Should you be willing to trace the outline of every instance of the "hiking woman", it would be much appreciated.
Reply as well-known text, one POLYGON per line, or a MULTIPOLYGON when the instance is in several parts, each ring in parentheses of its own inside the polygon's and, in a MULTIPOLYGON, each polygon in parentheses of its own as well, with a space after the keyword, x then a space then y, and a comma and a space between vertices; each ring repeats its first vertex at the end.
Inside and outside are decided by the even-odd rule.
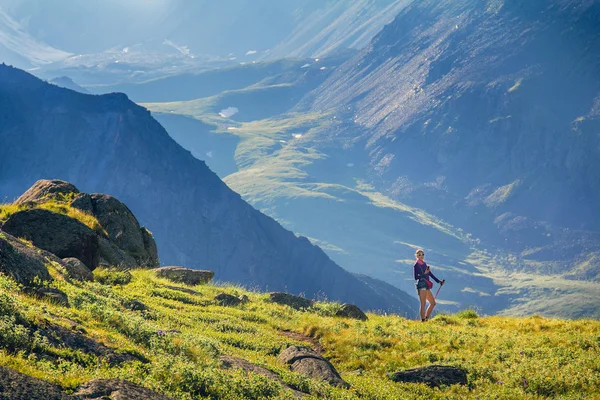
POLYGON ((439 280, 431 271, 429 266, 424 261, 424 252, 422 249, 418 249, 415 254, 416 258, 416 262, 414 265, 414 279, 417 280, 416 287, 420 302, 420 311, 421 321, 424 322, 428 320, 436 304, 435 299, 430 289, 433 287, 433 283, 430 281, 430 277, 434 279, 438 284, 443 285, 445 281, 443 280, 439 280), (429 306, 426 311, 426 301, 429 301, 429 306))

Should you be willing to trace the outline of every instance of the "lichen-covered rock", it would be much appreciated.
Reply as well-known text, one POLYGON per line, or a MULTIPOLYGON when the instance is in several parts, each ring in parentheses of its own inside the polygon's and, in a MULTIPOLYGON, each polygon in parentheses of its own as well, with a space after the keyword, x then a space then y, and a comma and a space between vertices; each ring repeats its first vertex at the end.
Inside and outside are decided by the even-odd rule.
MULTIPOLYGON (((115 198, 111 196, 103 194, 90 194, 90 200, 92 209, 92 213, 97 219, 107 233, 110 241, 127 254, 133 258, 138 266, 143 267, 154 268, 159 266, 158 257, 156 249, 156 245, 152 236, 147 229, 141 227, 137 219, 127 206, 115 198)), ((89 205, 86 199, 82 197, 81 201, 72 203, 73 206, 81 206, 83 210, 87 209, 89 205)))
POLYGON ((175 266, 168 266, 155 269, 157 276, 165 278, 175 282, 184 283, 190 285, 206 284, 211 281, 214 276, 214 272, 205 270, 194 270, 187 268, 175 266))
POLYGON ((0 399, 7 400, 70 400, 75 398, 62 392, 59 386, 50 383, 37 378, 32 377, 6 367, 0 366, 0 399))
POLYGON ((465 370, 450 366, 438 366, 434 365, 425 367, 396 372, 389 375, 390 379, 395 382, 424 383, 432 387, 438 387, 442 385, 446 385, 448 386, 456 384, 467 385, 467 374, 465 370))
POLYGON ((342 379, 336 369, 328 360, 321 356, 309 347, 303 346, 290 346, 279 354, 278 359, 279 362, 289 365, 291 370, 311 378, 325 381, 334 386, 348 388, 351 386, 342 379))
POLYGON ((272 302, 284 305, 287 305, 295 309, 305 309, 311 307, 314 303, 312 300, 297 296, 288 293, 278 292, 270 293, 270 299, 272 302))
POLYGON ((235 306, 239 305, 242 301, 237 297, 229 294, 223 293, 221 293, 216 296, 215 297, 215 301, 219 304, 225 306, 235 306))
POLYGON ((88 267, 77 258, 64 258, 63 260, 66 271, 69 278, 81 281, 93 281, 94 277, 93 274, 88 267))
POLYGON ((356 319, 366 321, 368 318, 360 308, 355 305, 346 303, 342 305, 340 309, 336 312, 336 316, 356 319))
POLYGON ((69 194, 78 194, 79 190, 73 185, 67 182, 59 180, 38 180, 35 184, 16 200, 14 204, 41 203, 53 200, 64 200, 69 194))
POLYGON ((69 307, 69 304, 67 295, 59 289, 53 288, 39 287, 41 288, 36 289, 34 293, 37 297, 48 300, 54 303, 65 307, 69 307))
POLYGON ((0 231, 0 271, 10 277, 17 282, 27 286, 31 285, 35 280, 44 281, 51 281, 52 279, 47 269, 46 265, 48 259, 52 260, 54 256, 47 252, 43 251, 38 252, 37 248, 28 246, 13 236, 4 232, 0 231))
POLYGON ((81 386, 75 395, 82 399, 101 400, 107 399, 118 400, 170 400, 171 398, 153 391, 131 382, 117 379, 100 379, 93 380, 81 386))
POLYGON ((75 257, 82 262, 91 270, 95 269, 98 265, 99 257, 99 240, 97 234, 87 226, 75 219, 65 215, 56 213, 43 209, 30 209, 17 212, 11 215, 2 226, 2 230, 14 236, 29 240, 37 247, 48 251, 61 258, 75 257))

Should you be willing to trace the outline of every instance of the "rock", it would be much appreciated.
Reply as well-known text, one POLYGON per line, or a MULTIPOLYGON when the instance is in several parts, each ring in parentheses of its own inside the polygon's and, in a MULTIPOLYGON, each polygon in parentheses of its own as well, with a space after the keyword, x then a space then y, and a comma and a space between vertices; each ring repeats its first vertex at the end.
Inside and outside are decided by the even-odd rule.
POLYGON ((348 388, 351 386, 342 379, 332 364, 309 347, 303 346, 290 346, 279 354, 278 359, 279 362, 290 365, 290 369, 294 372, 302 374, 310 378, 325 381, 334 386, 338 386, 344 388, 348 388))
MULTIPOLYGON (((107 360, 109 365, 113 366, 127 362, 134 361, 149 362, 147 360, 126 352, 117 351, 97 341, 86 336, 80 332, 73 332, 73 331, 49 321, 45 321, 40 324, 37 333, 46 338, 53 347, 78 350, 84 353, 96 355, 107 360)), ((54 357, 50 354, 45 354, 46 357, 54 357)), ((77 328, 72 325, 72 328, 77 328)))
POLYGON ((52 279, 46 267, 47 260, 59 259, 47 252, 36 249, 35 247, 29 247, 11 235, 4 232, 0 231, 0 271, 19 283, 28 286, 33 284, 34 280, 47 281, 51 281, 52 279))
POLYGON ((99 257, 99 242, 97 234, 91 229, 76 219, 43 209, 31 209, 14 213, 7 219, 2 228, 6 232, 16 237, 20 237, 29 240, 37 247, 48 251, 61 258, 73 257, 79 259, 91 270, 95 269, 98 265, 99 257))
POLYGON ((65 258, 61 261, 63 261, 69 278, 81 281, 93 281, 94 277, 92 272, 77 258, 65 258))
POLYGON ((287 305, 295 309, 305 309, 311 307, 314 303, 313 301, 302 297, 293 295, 288 293, 279 292, 270 293, 270 299, 272 302, 284 305, 287 305))
MULTIPOLYGON (((127 254, 133 258, 138 266, 143 267, 155 268, 159 266, 158 257, 154 240, 148 230, 140 227, 139 222, 127 206, 115 198, 111 196, 103 194, 91 194, 90 199, 92 209, 92 213, 97 219, 107 233, 111 242, 127 254)), ((87 201, 83 198, 79 201, 71 204, 82 207, 84 211, 88 206, 87 201)))
POLYGON ((67 182, 59 180, 38 180, 35 184, 16 200, 15 204, 20 205, 30 203, 43 203, 52 200, 64 200, 66 195, 79 193, 79 190, 73 185, 67 182))
POLYGON ((107 268, 116 268, 122 270, 127 270, 136 268, 137 264, 135 259, 116 246, 116 245, 103 237, 99 237, 99 255, 100 259, 97 265, 107 268))
POLYGON ((122 400, 170 400, 171 398, 158 393, 131 382, 117 379, 101 379, 97 380, 93 380, 81 386, 74 395, 84 399, 92 399, 101 400, 105 399, 122 400))
POLYGON ((36 289, 34 293, 38 298, 46 299, 54 303, 65 307, 69 307, 68 297, 65 293, 55 288, 51 288, 41 287, 36 289))
POLYGON ((360 308, 352 304, 347 304, 347 303, 342 305, 340 309, 336 312, 336 316, 350 318, 358 319, 359 320, 366 321, 368 318, 360 308))
POLYGON ((189 285, 206 284, 214 277, 214 272, 203 270, 194 270, 187 268, 175 266, 168 266, 155 269, 157 276, 165 278, 175 282, 184 283, 189 285))
POLYGON ((215 295, 215 299, 220 305, 225 306, 235 306, 240 305, 241 301, 238 297, 228 294, 224 293, 221 293, 216 296, 215 295))
POLYGON ((152 234, 149 230, 144 227, 141 227, 142 238, 145 250, 149 258, 146 266, 149 268, 154 268, 160 266, 158 255, 158 251, 156 243, 152 234))
POLYGON ((93 206, 90 194, 84 193, 80 193, 71 201, 70 206, 76 208, 86 213, 93 214, 93 206))
POLYGON ((133 311, 145 311, 149 309, 144 303, 138 300, 134 300, 127 302, 125 305, 126 308, 133 311))
POLYGON ((75 397, 69 396, 62 392, 59 386, 50 383, 21 373, 9 368, 0 366, 0 399, 9 400, 66 400, 75 399, 75 397))
POLYGON ((244 359, 239 358, 230 356, 222 356, 219 358, 223 367, 228 369, 231 368, 235 368, 239 369, 256 374, 264 376, 272 380, 279 382, 285 389, 290 390, 292 394, 296 397, 300 398, 305 396, 306 394, 292 388, 282 381, 279 375, 272 371, 264 367, 253 364, 248 361, 244 359))
POLYGON ((395 382, 424 383, 432 387, 437 387, 443 385, 447 385, 447 386, 456 384, 467 385, 467 375, 466 371, 459 368, 448 366, 433 366, 430 366, 419 368, 396 372, 389 375, 390 379, 395 382))
POLYGON ((249 299, 247 295, 240 295, 238 298, 242 304, 244 304, 250 301, 249 300, 249 299))

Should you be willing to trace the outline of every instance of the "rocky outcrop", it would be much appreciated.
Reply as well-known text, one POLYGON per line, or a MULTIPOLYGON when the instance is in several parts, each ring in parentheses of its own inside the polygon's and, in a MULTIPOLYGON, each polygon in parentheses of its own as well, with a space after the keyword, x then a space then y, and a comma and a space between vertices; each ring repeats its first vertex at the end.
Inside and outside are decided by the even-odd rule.
POLYGON ((66 400, 77 399, 62 392, 60 387, 45 381, 21 373, 6 367, 0 366, 0 399, 9 400, 66 400))
POLYGON ((99 243, 98 235, 91 229, 77 220, 62 214, 55 213, 44 209, 31 209, 17 212, 11 215, 3 225, 2 229, 11 235, 29 240, 37 247, 48 251, 61 258, 75 257, 81 261, 92 270, 98 266, 99 258, 99 243))
POLYGON ((203 270, 194 270, 187 268, 175 266, 168 266, 155 269, 157 276, 176 282, 192 285, 205 284, 211 281, 214 276, 214 272, 203 270))
POLYGON ((343 304, 340 309, 336 312, 336 316, 356 319, 366 321, 368 318, 360 308, 352 304, 343 304))
POLYGON ((137 265, 152 268, 158 267, 159 265, 156 246, 150 233, 144 228, 140 227, 139 222, 127 206, 115 198, 111 196, 103 194, 92 194, 90 195, 81 195, 72 201, 71 206, 75 207, 88 212, 95 216, 108 235, 110 242, 114 244, 128 255, 134 259, 137 265))
POLYGON ((77 258, 65 258, 61 261, 63 261, 66 272, 67 277, 73 279, 81 281, 93 281, 94 277, 93 274, 88 267, 77 258))
POLYGON ((79 190, 72 184, 61 180, 38 180, 34 185, 19 197, 14 204, 23 205, 30 203, 43 203, 52 200, 59 200, 63 201, 69 197, 78 194, 79 190))
POLYGON ((256 374, 264 376, 272 380, 279 382, 285 389, 290 390, 293 395, 298 398, 304 397, 306 394, 292 388, 287 384, 283 382, 280 376, 274 372, 268 369, 254 364, 246 360, 237 357, 229 356, 221 356, 219 359, 223 367, 228 369, 233 368, 239 369, 256 374))
POLYGON ((65 307, 69 307, 68 296, 62 291, 58 289, 54 288, 41 287, 36 289, 33 293, 36 297, 40 298, 65 307))
POLYGON ((34 280, 47 281, 51 281, 52 279, 47 269, 46 265, 50 260, 57 261, 61 261, 51 254, 43 251, 39 253, 36 248, 27 245, 11 235, 4 232, 0 231, 0 272, 4 273, 17 282, 27 286, 33 284, 34 280))
POLYGON ((290 346, 279 354, 277 360, 282 363, 289 365, 291 370, 309 377, 310 378, 325 381, 334 386, 338 386, 344 388, 348 388, 351 386, 343 380, 333 365, 328 360, 321 356, 309 347, 301 346, 290 346))
POLYGON ((297 310, 310 308, 314 303, 312 300, 302 297, 293 295, 288 293, 279 292, 270 293, 270 300, 275 303, 289 306, 297 310))
POLYGON ((81 386, 75 394, 78 398, 93 400, 103 400, 107 399, 122 400, 171 400, 171 398, 155 392, 151 390, 138 385, 131 382, 117 379, 101 379, 97 380, 93 380, 81 386))
POLYGON ((99 250, 100 258, 99 265, 108 268, 117 267, 115 268, 126 270, 135 268, 137 264, 134 258, 130 256, 120 249, 113 243, 104 237, 99 237, 99 250))
POLYGON ((428 367, 418 368, 396 372, 389 375, 390 379, 396 382, 421 383, 425 383, 431 387, 438 387, 442 385, 450 386, 455 384, 466 385, 467 383, 467 372, 459 368, 448 366, 426 366, 428 367))

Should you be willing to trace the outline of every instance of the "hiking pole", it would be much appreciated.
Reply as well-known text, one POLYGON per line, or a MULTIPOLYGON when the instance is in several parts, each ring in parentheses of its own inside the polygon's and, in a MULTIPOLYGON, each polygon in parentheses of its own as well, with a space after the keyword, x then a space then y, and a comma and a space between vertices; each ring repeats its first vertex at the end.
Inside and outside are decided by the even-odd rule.
POLYGON ((436 299, 438 294, 439 294, 439 292, 441 288, 445 282, 445 280, 442 280, 442 283, 438 289, 434 298, 436 299))

